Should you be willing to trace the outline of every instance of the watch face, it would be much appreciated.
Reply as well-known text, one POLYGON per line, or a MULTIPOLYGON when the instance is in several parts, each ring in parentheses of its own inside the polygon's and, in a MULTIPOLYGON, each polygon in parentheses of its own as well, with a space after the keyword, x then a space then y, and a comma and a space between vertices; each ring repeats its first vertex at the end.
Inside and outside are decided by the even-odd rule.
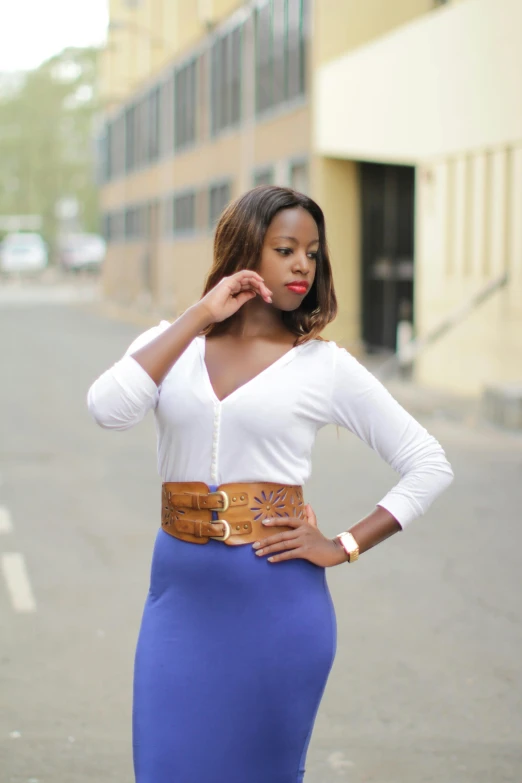
POLYGON ((345 534, 341 536, 341 542, 344 547, 349 551, 353 551, 356 547, 354 546, 354 542, 353 538, 349 535, 345 534))
POLYGON ((351 534, 344 533, 343 535, 339 536, 342 545, 350 558, 359 549, 355 540, 351 534))

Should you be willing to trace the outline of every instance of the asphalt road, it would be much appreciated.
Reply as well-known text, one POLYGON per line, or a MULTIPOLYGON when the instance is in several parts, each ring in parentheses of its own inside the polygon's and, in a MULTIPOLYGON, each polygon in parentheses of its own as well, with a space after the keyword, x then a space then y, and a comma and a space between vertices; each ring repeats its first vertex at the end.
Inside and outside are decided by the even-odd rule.
MULTIPOLYGON (((158 525, 159 492, 152 418, 126 434, 101 431, 88 417, 84 399, 90 382, 120 355, 140 329, 102 317, 82 304, 25 302, 21 296, 13 303, 0 302, 0 563, 0 783, 132 783, 130 733, 131 685, 134 647, 147 588, 151 549, 158 525)), ((338 652, 309 750, 307 783, 522 783, 522 437, 428 417, 424 423, 443 442, 456 474, 456 482, 421 521, 363 557, 356 565, 331 569, 328 574, 338 618, 338 652)), ((326 533, 335 534, 368 512, 396 479, 392 471, 355 438, 331 428, 322 432, 315 451, 315 472, 306 492, 326 533)))

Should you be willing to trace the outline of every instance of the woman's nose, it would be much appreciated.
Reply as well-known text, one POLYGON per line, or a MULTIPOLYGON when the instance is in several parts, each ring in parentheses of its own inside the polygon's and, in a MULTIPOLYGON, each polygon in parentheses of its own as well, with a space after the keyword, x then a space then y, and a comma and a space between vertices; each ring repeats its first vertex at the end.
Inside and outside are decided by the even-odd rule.
POLYGON ((306 252, 301 252, 295 253, 294 258, 294 269, 301 271, 304 274, 308 274, 310 267, 310 263, 308 258, 306 252))

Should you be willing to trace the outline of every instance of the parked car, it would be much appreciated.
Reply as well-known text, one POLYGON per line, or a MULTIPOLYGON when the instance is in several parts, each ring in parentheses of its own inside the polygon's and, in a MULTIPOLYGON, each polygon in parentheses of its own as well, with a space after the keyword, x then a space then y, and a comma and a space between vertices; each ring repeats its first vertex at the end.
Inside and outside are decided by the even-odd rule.
POLYGON ((63 268, 67 271, 79 272, 80 271, 98 271, 101 267, 106 254, 106 244, 103 238, 96 234, 75 234, 63 238, 59 245, 60 262, 63 268))
POLYGON ((48 263, 48 251, 47 246, 40 234, 36 233, 20 233, 9 234, 5 237, 0 247, 0 268, 3 273, 18 273, 37 272, 46 268, 48 263))

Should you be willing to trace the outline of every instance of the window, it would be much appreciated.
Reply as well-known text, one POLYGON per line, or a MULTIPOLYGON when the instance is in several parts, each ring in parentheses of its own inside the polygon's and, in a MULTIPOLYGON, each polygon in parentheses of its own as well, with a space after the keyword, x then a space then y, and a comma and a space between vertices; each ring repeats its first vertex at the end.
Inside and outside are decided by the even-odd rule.
POLYGON ((206 188, 197 191, 195 201, 195 225, 197 231, 205 231, 208 224, 208 213, 209 209, 208 205, 209 201, 209 194, 206 188))
POLYGON ((124 241, 125 235, 124 230, 125 226, 124 222, 125 214, 123 210, 119 210, 113 214, 112 219, 113 235, 113 239, 118 242, 124 241))
POLYGON ((125 147, 124 143, 125 139, 124 115, 120 115, 112 120, 107 122, 101 136, 98 140, 98 153, 99 175, 101 182, 108 182, 124 173, 124 153, 125 147))
POLYGON ((306 9, 304 7, 306 0, 287 0, 288 5, 287 14, 287 95, 288 99, 294 98, 304 93, 305 89, 305 46, 303 17, 306 9))
POLYGON ((148 230, 148 209, 147 205, 134 206, 126 207, 124 214, 124 236, 126 240, 136 240, 144 238, 147 234, 148 230))
POLYGON ((125 115, 123 113, 113 121, 112 148, 111 154, 112 160, 113 177, 117 176, 118 177, 124 174, 125 168, 125 115))
POLYGON ((143 166, 148 160, 149 134, 148 97, 146 96, 139 101, 136 107, 136 162, 137 166, 143 166))
POLYGON ((107 123, 105 130, 100 140, 100 174, 101 182, 109 182, 112 178, 113 174, 112 165, 112 128, 111 123, 107 123))
POLYGON ((268 1, 262 8, 257 9, 255 22, 256 28, 256 45, 255 49, 256 55, 256 109, 258 113, 262 112, 273 105, 272 94, 272 41, 271 18, 271 5, 268 1))
POLYGON ((175 98, 174 127, 174 146, 176 150, 196 141, 196 114, 197 96, 196 81, 197 77, 196 68, 195 58, 176 71, 174 80, 175 98))
POLYGON ((230 35, 231 42, 230 61, 231 59, 230 88, 231 93, 230 102, 230 125, 239 124, 241 117, 241 90, 242 84, 241 80, 242 68, 242 28, 238 26, 230 35))
POLYGON ((273 105, 277 105, 285 101, 286 97, 286 57, 285 44, 286 10, 287 0, 273 0, 272 5, 273 60, 273 80, 272 93, 273 105))
POLYGON ((242 30, 240 26, 216 40, 211 50, 211 131, 213 135, 226 128, 238 124, 240 120, 241 108, 241 84, 242 62, 241 46, 242 30))
POLYGON ((128 107, 125 113, 125 168, 126 172, 132 171, 136 166, 136 108, 135 105, 128 107))
POLYGON ((263 185, 270 185, 274 184, 274 171, 273 167, 267 167, 262 169, 258 169, 254 174, 253 181, 254 186, 263 185))
POLYGON ((197 95, 198 101, 196 123, 198 141, 206 140, 209 136, 210 132, 210 124, 212 97, 209 104, 209 79, 211 79, 211 71, 210 67, 211 59, 211 51, 205 51, 199 56, 197 70, 198 83, 197 86, 197 95))
POLYGON ((256 108, 257 114, 305 94, 306 59, 306 15, 309 0, 270 0, 257 9, 255 19, 256 108))
POLYGON ((108 244, 112 239, 112 213, 106 213, 102 215, 102 233, 105 240, 108 244))
POLYGON ((306 161, 295 162, 290 165, 290 187, 299 192, 306 194, 308 193, 308 165, 306 161))
POLYGON ((213 228, 221 215, 224 209, 229 202, 231 197, 231 191, 230 182, 219 184, 210 187, 209 192, 209 219, 210 227, 213 228))
POLYGON ((174 126, 173 128, 174 106, 174 77, 172 74, 164 83, 161 88, 160 134, 160 155, 168 154, 172 150, 173 146, 174 126))
POLYGON ((165 235, 170 236, 173 231, 173 197, 167 197, 162 201, 161 208, 162 230, 165 235))
POLYGON ((192 191, 187 193, 178 195, 173 198, 173 231, 175 235, 191 232, 195 231, 195 192, 192 191))
POLYGON ((153 163, 158 159, 159 153, 160 131, 160 97, 161 99, 160 87, 155 87, 146 98, 147 112, 146 122, 148 131, 147 136, 148 146, 146 159, 148 163, 153 163))
POLYGON ((124 213, 120 211, 118 212, 109 212, 104 214, 103 219, 103 232, 107 243, 121 241, 124 237, 124 213))
POLYGON ((124 232, 126 240, 131 240, 135 238, 136 234, 137 225, 136 214, 136 210, 133 206, 125 210, 124 225, 124 232))

